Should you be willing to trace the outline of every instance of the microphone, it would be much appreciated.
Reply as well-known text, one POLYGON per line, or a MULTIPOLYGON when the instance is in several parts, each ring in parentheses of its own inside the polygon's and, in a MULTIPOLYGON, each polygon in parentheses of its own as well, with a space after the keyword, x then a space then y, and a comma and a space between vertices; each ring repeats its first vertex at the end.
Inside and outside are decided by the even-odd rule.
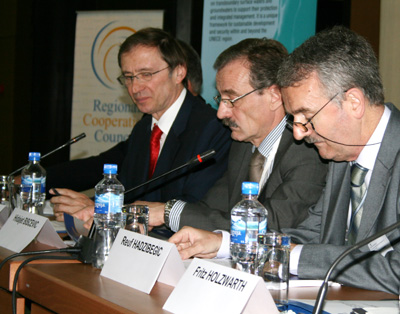
POLYGON ((328 288, 328 282, 331 275, 333 271, 340 262, 349 254, 354 251, 384 235, 397 228, 400 227, 400 221, 399 221, 389 226, 377 233, 357 243, 346 250, 334 261, 326 273, 325 278, 319 290, 316 301, 314 307, 313 314, 320 314, 322 310, 322 306, 325 299, 328 288))
POLYGON ((125 195, 133 191, 153 182, 159 179, 183 168, 188 166, 192 167, 206 161, 215 155, 216 151, 213 149, 207 151, 197 155, 197 156, 191 159, 186 163, 160 175, 145 182, 139 185, 128 190, 124 193, 125 195))
MULTIPOLYGON (((183 168, 188 166, 192 167, 196 165, 200 164, 208 160, 215 155, 216 151, 212 149, 197 155, 184 164, 162 174, 143 183, 124 192, 125 195, 141 187, 151 183, 159 179, 177 171, 183 168)), ((95 233, 96 227, 93 221, 87 237, 80 236, 75 246, 76 247, 81 247, 82 251, 78 258, 81 262, 86 263, 91 263, 92 261, 93 247, 92 243, 93 237, 95 233)), ((73 219, 71 223, 73 224, 73 219)))
MULTIPOLYGON (((77 142, 87 136, 85 135, 87 134, 83 133, 71 139, 67 142, 59 147, 49 152, 41 157, 41 159, 42 159, 65 147, 77 142)), ((25 165, 14 171, 9 174, 9 177, 21 171, 26 165, 25 165)))

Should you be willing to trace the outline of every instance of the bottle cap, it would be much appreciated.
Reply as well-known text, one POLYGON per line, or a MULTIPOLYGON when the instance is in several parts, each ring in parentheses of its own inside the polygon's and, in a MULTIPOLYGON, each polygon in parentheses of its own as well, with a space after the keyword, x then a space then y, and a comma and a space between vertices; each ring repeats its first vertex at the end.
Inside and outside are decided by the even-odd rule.
POLYGON ((257 195, 259 190, 259 184, 255 182, 242 182, 242 194, 244 194, 257 195))
POLYGON ((30 152, 29 155, 29 161, 40 161, 41 154, 39 153, 41 152, 30 152))
POLYGON ((104 164, 104 166, 103 170, 104 174, 117 174, 117 172, 118 166, 115 164, 104 164))

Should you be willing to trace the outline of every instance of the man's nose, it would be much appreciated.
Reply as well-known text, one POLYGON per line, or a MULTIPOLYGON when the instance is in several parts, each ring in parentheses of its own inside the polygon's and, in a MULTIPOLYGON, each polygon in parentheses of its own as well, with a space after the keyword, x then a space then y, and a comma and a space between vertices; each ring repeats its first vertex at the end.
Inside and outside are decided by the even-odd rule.
POLYGON ((310 127, 306 126, 305 127, 301 125, 299 126, 295 124, 293 126, 293 135, 296 140, 301 140, 308 136, 312 133, 312 131, 310 127), (307 129, 307 131, 304 130, 307 129))
POLYGON ((143 82, 135 78, 134 78, 129 87, 129 88, 134 94, 141 91, 142 90, 144 85, 143 82))
POLYGON ((230 117, 231 109, 226 106, 221 102, 220 102, 217 113, 217 117, 220 119, 224 119, 225 118, 230 117))

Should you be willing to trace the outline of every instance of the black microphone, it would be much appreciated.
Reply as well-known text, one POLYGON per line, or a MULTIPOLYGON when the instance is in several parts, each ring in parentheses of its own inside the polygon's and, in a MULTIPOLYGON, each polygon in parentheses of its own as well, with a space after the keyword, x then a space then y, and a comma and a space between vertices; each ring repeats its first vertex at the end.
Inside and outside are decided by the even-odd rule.
POLYGON ((346 250, 334 261, 326 273, 325 278, 319 290, 316 301, 314 307, 313 314, 320 314, 322 311, 322 306, 325 299, 328 288, 328 282, 331 275, 336 266, 350 253, 366 245, 380 237, 399 227, 400 227, 400 221, 396 222, 396 223, 389 226, 377 233, 357 243, 346 250))
POLYGON ((186 163, 180 166, 162 174, 143 183, 124 192, 125 195, 135 190, 153 182, 161 178, 181 169, 188 166, 192 167, 201 163, 209 159, 215 155, 216 151, 212 149, 207 151, 197 155, 197 156, 191 159, 186 163))
MULTIPOLYGON (((79 135, 69 140, 69 141, 57 148, 42 156, 41 159, 42 159, 65 147, 77 142, 87 136, 85 135, 87 134, 83 133, 79 135)), ((9 176, 11 176, 19 172, 27 166, 25 165, 23 166, 9 174, 9 176)))
MULTIPOLYGON (((212 149, 197 155, 184 164, 162 174, 143 183, 124 192, 125 195, 141 187, 151 183, 157 180, 183 168, 188 166, 192 167, 202 163, 214 156, 216 152, 212 149)), ((82 252, 78 258, 81 262, 86 263, 91 263, 92 261, 93 247, 92 243, 93 237, 95 233, 96 227, 93 221, 87 237, 80 236, 75 246, 82 248, 82 252)))

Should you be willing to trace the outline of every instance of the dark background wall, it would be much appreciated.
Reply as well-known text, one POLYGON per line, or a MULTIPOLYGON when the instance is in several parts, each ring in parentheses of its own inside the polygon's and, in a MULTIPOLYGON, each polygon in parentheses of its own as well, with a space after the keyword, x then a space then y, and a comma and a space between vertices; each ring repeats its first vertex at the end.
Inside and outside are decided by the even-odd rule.
MULTIPOLYGON (((0 123, 1 127, 0 138, 0 174, 6 174, 26 163, 28 151, 39 151, 44 154, 66 142, 70 138, 73 68, 76 11, 111 10, 164 10, 164 28, 178 38, 191 43, 200 55, 202 24, 203 0, 153 0, 149 1, 137 0, 30 0, 0 0, 0 123)), ((338 24, 350 27, 368 38, 378 54, 379 40, 379 14, 380 0, 318 0, 316 31, 338 24)), ((69 156, 69 149, 64 149, 42 161, 44 166, 67 160, 69 156)))

